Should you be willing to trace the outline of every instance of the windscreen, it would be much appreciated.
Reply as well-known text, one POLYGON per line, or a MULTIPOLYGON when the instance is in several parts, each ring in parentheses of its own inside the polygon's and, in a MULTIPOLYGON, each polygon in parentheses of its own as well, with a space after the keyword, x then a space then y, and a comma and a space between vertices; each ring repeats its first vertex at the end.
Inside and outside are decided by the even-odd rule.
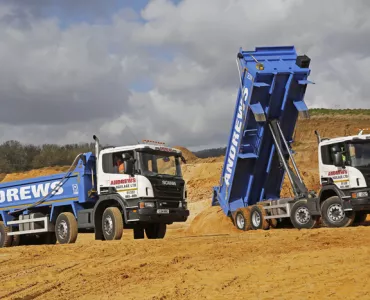
POLYGON ((370 143, 352 143, 350 144, 349 145, 349 152, 350 156, 351 166, 356 167, 366 167, 370 166, 370 143))
POLYGON ((169 176, 182 176, 180 162, 180 158, 170 153, 166 154, 162 153, 150 152, 151 153, 144 152, 140 152, 141 173, 146 176, 166 175, 169 176))

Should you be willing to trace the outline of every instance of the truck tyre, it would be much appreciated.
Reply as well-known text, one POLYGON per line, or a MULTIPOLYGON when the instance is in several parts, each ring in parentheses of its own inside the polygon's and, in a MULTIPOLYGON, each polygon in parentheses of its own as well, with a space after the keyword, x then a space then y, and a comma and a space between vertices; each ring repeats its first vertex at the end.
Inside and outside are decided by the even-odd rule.
POLYGON ((367 216, 367 213, 360 212, 356 212, 356 215, 354 220, 353 225, 356 226, 363 224, 366 220, 367 216))
POLYGON ((69 212, 65 212, 58 215, 55 226, 55 232, 56 240, 61 244, 66 244, 75 243, 78 233, 78 227, 77 222, 74 215, 69 212))
POLYGON ((3 222, 0 222, 0 248, 7 247, 8 247, 12 246, 13 236, 8 236, 8 232, 10 232, 10 227, 6 226, 5 226, 3 222))
POLYGON ((122 215, 120 211, 117 207, 109 207, 105 209, 105 210, 102 217, 102 229, 105 240, 119 240, 122 238, 123 232, 123 220, 122 215))
POLYGON ((298 229, 311 229, 315 227, 317 225, 318 221, 318 217, 314 216, 311 215, 309 208, 307 204, 307 200, 302 199, 294 203, 291 210, 290 219, 294 227, 298 229))
POLYGON ((43 241, 43 243, 41 244, 50 245, 56 244, 57 240, 55 233, 51 232, 49 232, 45 233, 42 237, 40 237, 43 241))
POLYGON ((270 219, 268 220, 270 228, 274 228, 274 229, 278 227, 278 220, 276 219, 270 219))
POLYGON ((21 243, 21 236, 19 235, 14 235, 13 237, 12 246, 16 246, 15 247, 20 245, 21 243))
POLYGON ((250 219, 251 229, 253 230, 262 229, 266 230, 269 229, 269 224, 267 220, 263 218, 266 216, 266 212, 262 205, 253 205, 250 210, 250 219))
POLYGON ((342 201, 338 196, 332 196, 324 201, 321 205, 322 221, 323 225, 327 227, 347 227, 353 224, 355 216, 355 212, 346 212, 343 210, 342 201))
POLYGON ((244 207, 238 209, 235 214, 235 218, 234 222, 236 226, 239 230, 247 231, 251 229, 250 216, 250 208, 248 207, 244 207))
POLYGON ((137 227, 133 229, 134 239, 144 239, 145 235, 144 234, 144 229, 139 227, 137 227))
POLYGON ((154 223, 156 224, 152 224, 145 228, 145 232, 148 239, 163 239, 166 233, 166 224, 164 223, 154 223))

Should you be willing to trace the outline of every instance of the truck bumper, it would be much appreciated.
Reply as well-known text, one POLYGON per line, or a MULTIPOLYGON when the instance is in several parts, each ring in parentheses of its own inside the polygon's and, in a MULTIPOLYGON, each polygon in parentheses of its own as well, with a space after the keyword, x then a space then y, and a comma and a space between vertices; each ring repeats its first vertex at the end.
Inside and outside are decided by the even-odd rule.
POLYGON ((370 197, 365 197, 367 198, 361 198, 345 200, 343 202, 343 206, 344 210, 361 211, 370 211, 370 197))
POLYGON ((189 215, 189 210, 181 208, 174 208, 168 209, 168 213, 166 213, 158 212, 156 208, 143 208, 137 210, 137 218, 139 222, 162 223, 167 223, 167 224, 175 222, 185 222, 187 219, 189 215))

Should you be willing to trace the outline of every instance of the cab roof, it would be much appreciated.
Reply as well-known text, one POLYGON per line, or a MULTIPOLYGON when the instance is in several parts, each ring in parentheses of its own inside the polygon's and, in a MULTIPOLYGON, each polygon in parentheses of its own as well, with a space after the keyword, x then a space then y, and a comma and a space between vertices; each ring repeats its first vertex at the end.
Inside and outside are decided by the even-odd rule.
POLYGON ((336 143, 349 141, 368 140, 369 140, 370 143, 370 134, 365 134, 361 135, 356 135, 350 136, 340 137, 329 139, 323 138, 323 139, 320 143, 320 145, 330 145, 336 143))
POLYGON ((182 153, 181 151, 175 148, 168 147, 160 145, 144 144, 134 144, 136 145, 120 146, 117 147, 115 146, 108 147, 100 151, 106 153, 111 153, 125 151, 135 150, 148 149, 148 148, 154 150, 179 154, 181 155, 182 153))

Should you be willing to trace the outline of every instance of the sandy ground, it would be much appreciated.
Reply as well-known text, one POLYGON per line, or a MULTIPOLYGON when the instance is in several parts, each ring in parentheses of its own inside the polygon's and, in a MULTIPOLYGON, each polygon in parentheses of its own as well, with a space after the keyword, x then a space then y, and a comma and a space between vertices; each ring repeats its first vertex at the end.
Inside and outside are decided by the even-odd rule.
POLYGON ((92 234, 80 234, 76 244, 70 245, 38 246, 25 246, 13 248, 0 249, 0 299, 254 299, 370 299, 370 286, 368 282, 370 275, 370 227, 361 226, 356 228, 303 230, 287 229, 276 229, 268 231, 242 232, 203 236, 189 236, 177 229, 170 230, 164 240, 133 240, 130 230, 120 241, 103 242, 94 240, 92 234))
MULTIPOLYGON (((282 229, 242 232, 235 229, 229 219, 225 217, 219 207, 210 207, 213 186, 218 184, 224 158, 199 159, 182 147, 188 162, 182 169, 189 189, 189 207, 191 214, 188 222, 171 225, 164 240, 133 240, 132 231, 126 231, 121 241, 95 241, 92 234, 80 234, 75 245, 27 246, 0 249, 0 299, 193 299, 370 299, 370 267, 370 217, 364 226, 333 229, 321 228, 310 230, 282 229)), ((313 132, 316 128, 326 137, 356 133, 357 128, 369 128, 370 117, 366 116, 356 118, 340 116, 336 118, 317 117, 298 123, 295 146, 297 163, 309 188, 315 190, 319 188, 317 165, 317 146, 313 132)), ((20 174, 0 174, 0 180, 8 181, 61 172, 67 168, 61 167, 33 171, 20 174)), ((289 186, 283 185, 282 196, 290 194, 289 186)))

